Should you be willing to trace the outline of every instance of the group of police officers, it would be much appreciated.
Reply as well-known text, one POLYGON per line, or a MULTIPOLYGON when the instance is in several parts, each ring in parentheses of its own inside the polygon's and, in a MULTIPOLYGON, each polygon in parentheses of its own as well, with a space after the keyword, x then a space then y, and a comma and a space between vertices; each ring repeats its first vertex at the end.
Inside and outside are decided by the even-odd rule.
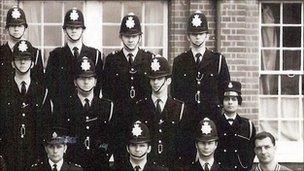
POLYGON ((206 16, 198 10, 190 16, 187 25, 187 37, 190 44, 190 49, 174 58, 172 73, 166 58, 160 56, 139 48, 142 35, 140 19, 131 12, 122 18, 119 35, 124 47, 110 54, 103 60, 101 52, 94 48, 84 45, 82 39, 83 33, 86 29, 82 12, 75 8, 67 11, 62 27, 67 41, 65 45, 51 50, 44 73, 41 51, 31 45, 29 41, 23 39, 23 35, 28 26, 24 11, 18 7, 12 7, 7 14, 6 29, 9 35, 8 42, 0 47, 0 60, 1 129, 0 133, 1 156, 1 169, 14 170, 127 170, 143 171, 150 170, 250 170, 255 156, 254 147, 255 127, 249 120, 237 114, 237 108, 242 102, 240 82, 230 81, 230 76, 225 57, 206 48, 206 42, 209 37, 206 16))

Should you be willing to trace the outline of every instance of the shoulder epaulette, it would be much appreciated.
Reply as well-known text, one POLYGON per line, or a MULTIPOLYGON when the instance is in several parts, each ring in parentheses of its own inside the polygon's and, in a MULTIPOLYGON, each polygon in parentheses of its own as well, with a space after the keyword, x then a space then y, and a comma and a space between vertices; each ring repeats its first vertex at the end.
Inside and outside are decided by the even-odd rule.
POLYGON ((119 50, 114 50, 112 53, 113 55, 119 52, 117 51, 119 50))
POLYGON ((81 168, 82 166, 78 164, 75 164, 71 162, 68 162, 69 165, 71 165, 81 168))
POLYGON ((43 164, 43 161, 36 163, 31 165, 31 167, 35 167, 43 164))
POLYGON ((147 96, 146 98, 141 99, 136 102, 136 104, 139 104, 140 103, 148 100, 147 96))

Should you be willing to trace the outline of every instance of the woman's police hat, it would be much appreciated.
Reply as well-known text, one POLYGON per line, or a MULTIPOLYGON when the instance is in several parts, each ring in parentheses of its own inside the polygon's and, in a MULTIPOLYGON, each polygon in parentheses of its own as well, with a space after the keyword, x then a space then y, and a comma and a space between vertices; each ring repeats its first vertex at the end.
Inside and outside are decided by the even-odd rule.
POLYGON ((226 83, 225 89, 224 96, 228 97, 232 97, 234 96, 238 98, 238 102, 240 106, 242 102, 241 92, 241 89, 242 87, 240 82, 236 81, 230 81, 226 83))
POLYGON ((55 144, 62 144, 75 143, 75 139, 69 136, 69 132, 68 129, 61 127, 50 127, 43 130, 45 130, 43 134, 43 143, 44 145, 55 144))

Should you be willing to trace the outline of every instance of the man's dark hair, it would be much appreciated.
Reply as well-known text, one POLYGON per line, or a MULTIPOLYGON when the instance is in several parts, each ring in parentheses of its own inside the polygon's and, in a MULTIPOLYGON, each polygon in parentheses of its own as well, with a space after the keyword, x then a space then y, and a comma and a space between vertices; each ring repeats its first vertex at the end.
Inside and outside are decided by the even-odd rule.
POLYGON ((273 145, 275 146, 275 138, 271 133, 264 131, 262 132, 261 132, 257 134, 256 135, 254 138, 254 143, 257 139, 260 140, 264 139, 268 137, 269 137, 273 145))

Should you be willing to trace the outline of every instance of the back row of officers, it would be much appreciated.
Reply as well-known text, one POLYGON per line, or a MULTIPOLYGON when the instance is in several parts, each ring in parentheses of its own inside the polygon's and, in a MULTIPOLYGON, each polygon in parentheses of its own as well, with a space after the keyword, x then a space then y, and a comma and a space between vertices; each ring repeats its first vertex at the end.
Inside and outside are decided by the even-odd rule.
POLYGON ((83 45, 82 38, 85 26, 82 12, 75 8, 68 11, 64 19, 63 28, 67 42, 64 47, 59 47, 50 52, 45 72, 40 50, 33 47, 29 41, 23 39, 23 35, 28 25, 23 10, 18 7, 12 7, 7 14, 6 28, 9 34, 9 41, 0 47, 0 66, 1 124, 0 137, 1 169, 14 170, 107 170, 111 169, 143 171, 150 170, 251 170, 256 153, 261 162, 255 170, 283 169, 264 151, 275 147, 273 135, 264 132, 259 137, 251 121, 237 114, 238 107, 242 102, 240 82, 231 81, 226 61, 223 55, 209 50, 204 46, 209 37, 207 19, 199 10, 191 15, 188 22, 187 36, 191 46, 189 50, 181 54, 174 59, 172 73, 166 58, 160 56, 139 48, 142 35, 140 22, 137 16, 131 13, 123 17, 120 27, 119 36, 123 44, 123 48, 108 55, 104 61, 99 50, 83 45))

